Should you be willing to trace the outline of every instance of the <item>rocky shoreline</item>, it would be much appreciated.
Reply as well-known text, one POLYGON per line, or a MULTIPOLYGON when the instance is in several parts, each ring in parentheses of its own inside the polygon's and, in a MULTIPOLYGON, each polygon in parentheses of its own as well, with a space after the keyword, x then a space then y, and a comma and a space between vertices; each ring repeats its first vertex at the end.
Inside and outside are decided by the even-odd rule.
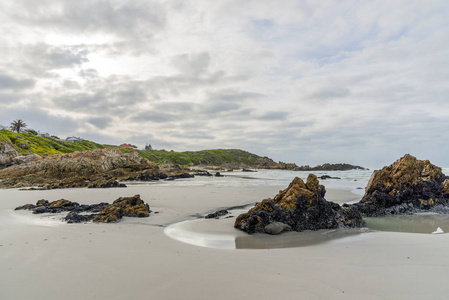
POLYGON ((320 185, 316 176, 310 173, 305 184, 300 178, 295 178, 288 187, 272 199, 263 200, 247 212, 237 217, 234 227, 250 234, 257 232, 262 233, 277 234, 292 230, 296 231, 341 228, 362 227, 364 224, 363 217, 373 217, 387 215, 399 215, 426 212, 433 212, 443 214, 449 214, 449 179, 442 173, 442 169, 432 164, 427 160, 423 161, 407 154, 390 165, 380 170, 374 171, 366 188, 365 194, 359 202, 351 205, 346 204, 340 205, 325 200, 325 187, 320 185))

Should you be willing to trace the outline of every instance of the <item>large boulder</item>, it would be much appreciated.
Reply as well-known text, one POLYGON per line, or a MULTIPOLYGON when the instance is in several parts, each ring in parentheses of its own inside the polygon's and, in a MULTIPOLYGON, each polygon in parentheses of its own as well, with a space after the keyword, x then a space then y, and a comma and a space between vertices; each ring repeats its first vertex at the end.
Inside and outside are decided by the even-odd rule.
POLYGON ((427 160, 419 160, 409 154, 407 154, 390 165, 378 170, 374 171, 367 185, 365 194, 361 201, 355 205, 364 216, 376 216, 394 214, 406 214, 423 211, 432 210, 443 211, 448 203, 449 182, 445 181, 446 176, 442 173, 442 169, 432 164, 427 160))
POLYGON ((336 203, 325 201, 325 187, 320 185, 316 175, 310 174, 307 179, 306 183, 301 179, 296 177, 285 190, 279 192, 274 199, 267 199, 260 202, 247 212, 237 217, 234 227, 251 234, 256 232, 263 233, 277 234, 284 231, 293 230, 297 231, 310 230, 327 229, 343 227, 361 227, 363 223, 362 217, 358 211, 352 207, 342 207, 336 203))

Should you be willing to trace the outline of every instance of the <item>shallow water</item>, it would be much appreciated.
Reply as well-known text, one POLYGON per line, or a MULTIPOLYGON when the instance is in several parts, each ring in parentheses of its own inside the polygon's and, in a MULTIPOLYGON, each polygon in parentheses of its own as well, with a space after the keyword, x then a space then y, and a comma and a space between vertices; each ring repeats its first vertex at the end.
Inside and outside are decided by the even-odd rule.
POLYGON ((443 215, 431 213, 421 213, 421 214, 394 216, 375 217, 365 218, 367 228, 378 231, 399 232, 415 233, 430 234, 437 231, 438 227, 442 229, 445 233, 449 231, 449 215, 443 215))
POLYGON ((169 226, 165 228, 164 233, 171 238, 186 243, 198 246, 213 248, 228 249, 271 249, 282 248, 305 247, 329 242, 334 240, 354 237, 366 231, 366 229, 343 229, 323 230, 313 231, 307 230, 303 232, 288 232, 274 236, 266 234, 256 234, 250 235, 233 228, 233 223, 235 218, 228 220, 202 219, 183 221, 169 226))

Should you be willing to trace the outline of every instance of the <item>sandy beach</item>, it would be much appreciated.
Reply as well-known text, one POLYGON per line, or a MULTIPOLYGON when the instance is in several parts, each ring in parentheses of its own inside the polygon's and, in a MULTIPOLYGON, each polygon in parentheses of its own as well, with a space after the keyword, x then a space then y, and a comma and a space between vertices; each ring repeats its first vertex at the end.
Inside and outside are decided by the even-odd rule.
MULTIPOLYGON (((449 274, 448 257, 449 237, 446 233, 437 235, 370 231, 338 236, 334 233, 303 233, 304 240, 312 241, 299 247, 259 249, 226 249, 218 247, 205 247, 182 242, 167 236, 163 231, 178 222, 197 218, 218 209, 250 204, 275 195, 283 186, 218 187, 214 186, 178 186, 152 184, 113 189, 72 189, 45 191, 0 190, 0 300, 25 299, 266 299, 445 299, 449 290, 446 282, 449 274), (153 212, 149 218, 125 218, 118 224, 67 224, 60 221, 60 215, 33 215, 28 211, 13 211, 17 206, 44 198, 51 201, 62 198, 87 204, 112 201, 121 196, 140 194, 143 200, 149 204, 153 212), (320 235, 333 234, 334 238, 315 239, 320 235)), ((244 247, 248 240, 247 235, 232 228, 234 218, 202 220, 184 223, 183 230, 208 236, 235 237, 235 245, 244 247)), ((328 189, 326 200, 342 203, 356 200, 361 197, 346 190, 328 189)), ((280 239, 275 237, 255 235, 255 239, 280 239)))

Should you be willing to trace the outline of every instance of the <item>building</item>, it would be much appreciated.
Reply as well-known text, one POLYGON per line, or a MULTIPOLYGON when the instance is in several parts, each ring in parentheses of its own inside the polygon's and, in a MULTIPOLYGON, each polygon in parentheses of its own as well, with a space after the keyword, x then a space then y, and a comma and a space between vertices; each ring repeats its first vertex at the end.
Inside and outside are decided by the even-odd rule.
POLYGON ((132 146, 126 143, 119 145, 119 147, 132 148, 134 148, 132 146))

